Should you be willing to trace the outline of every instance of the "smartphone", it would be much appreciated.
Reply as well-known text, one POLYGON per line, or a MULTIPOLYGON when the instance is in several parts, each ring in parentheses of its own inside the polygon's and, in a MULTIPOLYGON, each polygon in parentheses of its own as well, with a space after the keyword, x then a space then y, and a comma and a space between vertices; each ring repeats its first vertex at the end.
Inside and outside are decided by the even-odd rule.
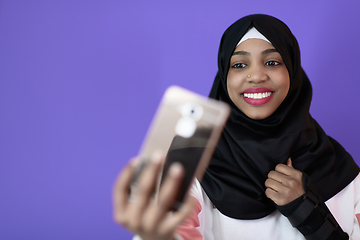
POLYGON ((148 163, 155 151, 160 151, 165 157, 163 164, 163 168, 159 177, 157 188, 158 192, 169 168, 174 162, 178 162, 184 167, 185 173, 183 180, 174 205, 172 210, 177 210, 181 205, 195 177, 200 181, 207 167, 230 113, 230 107, 226 103, 213 99, 208 98, 178 86, 171 86, 166 90, 142 144, 139 154, 139 163, 131 187, 136 188, 139 175, 148 163))

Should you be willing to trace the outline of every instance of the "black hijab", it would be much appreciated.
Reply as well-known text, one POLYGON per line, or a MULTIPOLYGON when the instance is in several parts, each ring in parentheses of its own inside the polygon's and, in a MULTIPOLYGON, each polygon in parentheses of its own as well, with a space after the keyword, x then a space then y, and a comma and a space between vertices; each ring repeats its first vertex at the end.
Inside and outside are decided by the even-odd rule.
POLYGON ((284 163, 291 156, 294 168, 304 172, 311 177, 312 181, 322 198, 326 201, 343 189, 359 174, 359 168, 352 158, 338 142, 326 135, 320 126, 310 115, 309 111, 312 94, 312 88, 308 78, 302 68, 300 62, 300 51, 297 41, 287 26, 279 20, 271 16, 258 14, 246 16, 237 21, 226 30, 221 39, 218 56, 218 71, 209 97, 229 103, 232 107, 232 112, 201 184, 207 195, 218 210, 225 215, 237 219, 256 219, 264 217, 273 212, 276 208, 274 203, 266 197, 264 184, 268 174, 278 163, 284 163), (239 41, 248 30, 254 27, 268 39, 280 53, 288 70, 290 77, 290 87, 288 95, 276 111, 266 119, 260 120, 250 119, 237 108, 230 99, 227 90, 227 74, 229 69, 230 59, 239 41))

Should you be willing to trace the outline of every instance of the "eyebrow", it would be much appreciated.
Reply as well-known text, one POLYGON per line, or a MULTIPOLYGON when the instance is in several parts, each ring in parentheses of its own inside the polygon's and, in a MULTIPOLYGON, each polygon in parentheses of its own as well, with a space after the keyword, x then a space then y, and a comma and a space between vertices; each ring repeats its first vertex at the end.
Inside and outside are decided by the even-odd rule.
MULTIPOLYGON (((263 55, 274 52, 279 52, 274 48, 270 49, 268 49, 264 50, 261 54, 263 55)), ((247 56, 245 55, 250 55, 250 53, 245 51, 237 51, 232 54, 234 55, 242 55, 247 56)))
POLYGON ((234 52, 233 55, 250 55, 250 53, 245 51, 236 51, 238 52, 234 52))
POLYGON ((272 49, 268 49, 263 51, 262 54, 262 55, 274 52, 279 52, 274 48, 272 49))

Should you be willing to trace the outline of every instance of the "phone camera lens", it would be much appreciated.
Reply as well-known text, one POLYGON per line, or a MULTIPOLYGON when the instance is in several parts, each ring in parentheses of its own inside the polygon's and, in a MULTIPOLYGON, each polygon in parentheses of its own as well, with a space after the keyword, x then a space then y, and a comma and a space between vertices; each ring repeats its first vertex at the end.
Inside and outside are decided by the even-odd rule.
POLYGON ((180 109, 182 115, 186 117, 189 117, 196 121, 197 121, 201 118, 203 113, 203 109, 202 106, 198 105, 194 103, 187 103, 183 105, 182 105, 180 109))

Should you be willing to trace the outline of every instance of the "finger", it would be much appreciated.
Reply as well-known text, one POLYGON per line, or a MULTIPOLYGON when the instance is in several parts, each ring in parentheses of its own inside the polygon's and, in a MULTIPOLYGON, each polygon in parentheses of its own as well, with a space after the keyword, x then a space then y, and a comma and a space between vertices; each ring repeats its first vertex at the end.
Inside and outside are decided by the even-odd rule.
POLYGON ((286 165, 292 168, 293 168, 292 163, 292 162, 291 158, 289 158, 286 163, 286 165))
POLYGON ((173 204, 173 203, 177 196, 181 186, 184 175, 185 174, 183 166, 179 163, 175 163, 170 166, 169 172, 161 189, 159 196, 159 200, 157 205, 163 206, 163 208, 165 208, 170 209, 173 204))
POLYGON ((133 194, 134 199, 130 205, 129 203, 128 212, 129 216, 131 216, 131 219, 129 219, 129 227, 134 231, 139 231, 141 227, 142 216, 146 207, 149 205, 150 199, 153 195, 158 178, 158 174, 161 166, 161 162, 163 158, 160 154, 156 153, 151 159, 143 171, 139 178, 138 185, 135 190, 133 194))
POLYGON ((293 188, 297 188, 300 186, 302 186, 302 173, 299 171, 296 170, 291 173, 293 175, 286 175, 282 173, 275 171, 271 171, 268 175, 268 179, 269 179, 273 180, 281 184, 282 186, 293 189, 293 188))
POLYGON ((290 176, 294 174, 294 173, 299 170, 297 170, 292 167, 292 165, 290 166, 283 164, 278 164, 277 166, 276 164, 275 171, 276 171, 283 174, 287 176, 290 176))
POLYGON ((181 185, 184 172, 182 165, 178 163, 171 164, 171 166, 163 184, 161 187, 158 199, 158 201, 152 203, 151 207, 146 213, 144 217, 143 225, 145 231, 149 232, 153 232, 156 230, 159 223, 164 217, 172 207, 177 196, 181 185))
POLYGON ((268 188, 269 188, 275 191, 275 192, 279 192, 283 191, 285 187, 282 183, 277 181, 270 178, 268 178, 265 182, 265 187, 268 188))
POLYGON ((122 216, 125 211, 127 207, 129 195, 130 186, 131 182, 134 172, 134 166, 137 158, 133 158, 130 162, 121 172, 118 176, 113 188, 113 195, 114 213, 114 217, 117 222, 121 222, 120 216, 122 216))
POLYGON ((281 192, 277 192, 270 188, 267 188, 265 191, 266 196, 273 201, 276 205, 281 206, 286 204, 290 202, 291 201, 287 201, 289 200, 285 198, 281 192))
POLYGON ((271 188, 266 188, 265 193, 266 196, 270 199, 275 202, 277 199, 279 194, 278 193, 278 192, 271 188))
POLYGON ((268 178, 276 181, 280 183, 283 183, 287 181, 288 180, 288 176, 280 172, 273 170, 275 171, 270 171, 268 175, 268 178))
POLYGON ((167 218, 164 219, 161 223, 159 227, 159 233, 166 235, 166 234, 174 232, 179 225, 183 222, 184 222, 187 217, 191 214, 194 209, 196 205, 197 200, 195 197, 191 196, 188 195, 185 201, 177 212, 170 213, 167 218))

